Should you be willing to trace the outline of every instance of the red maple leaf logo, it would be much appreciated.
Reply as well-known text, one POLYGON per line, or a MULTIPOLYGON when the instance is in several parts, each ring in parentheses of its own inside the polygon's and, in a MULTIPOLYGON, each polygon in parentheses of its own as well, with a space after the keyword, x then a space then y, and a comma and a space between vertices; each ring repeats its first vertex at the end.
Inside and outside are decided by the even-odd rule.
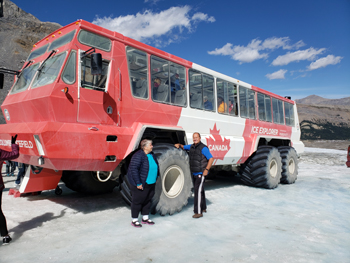
POLYGON ((224 138, 219 134, 220 130, 217 130, 216 124, 215 122, 213 130, 210 129, 210 131, 211 137, 207 138, 206 139, 208 148, 213 156, 214 159, 218 159, 223 160, 225 156, 230 149, 230 140, 225 138, 224 138))

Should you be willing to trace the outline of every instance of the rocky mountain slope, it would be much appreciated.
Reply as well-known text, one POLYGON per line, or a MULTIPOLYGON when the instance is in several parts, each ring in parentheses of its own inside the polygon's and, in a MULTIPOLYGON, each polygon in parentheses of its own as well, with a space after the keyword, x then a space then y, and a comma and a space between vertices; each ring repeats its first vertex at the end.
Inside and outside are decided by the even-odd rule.
MULTIPOLYGON (((1 0, 0 3, 3 2, 2 9, 2 14, 0 14, 0 66, 9 69, 18 70, 23 66, 23 62, 28 56, 34 44, 38 41, 62 26, 58 24, 49 22, 42 22, 32 15, 24 11, 12 2, 8 0, 1 0)), ((5 77, 5 86, 3 90, 0 90, 0 103, 1 105, 13 83, 13 76, 6 74, 5 77)), ((0 123, 6 123, 1 111, 0 116, 0 123)))
POLYGON ((302 99, 296 100, 298 111, 300 125, 302 132, 301 140, 317 140, 321 139, 326 140, 350 140, 350 97, 339 99, 327 99, 314 95, 312 95, 302 99))

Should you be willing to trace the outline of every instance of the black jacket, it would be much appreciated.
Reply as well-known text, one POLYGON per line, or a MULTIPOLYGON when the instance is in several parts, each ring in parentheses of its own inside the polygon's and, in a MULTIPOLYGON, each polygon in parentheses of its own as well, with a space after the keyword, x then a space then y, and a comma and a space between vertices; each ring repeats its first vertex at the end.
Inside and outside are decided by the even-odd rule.
MULTIPOLYGON (((149 170, 149 165, 148 158, 144 151, 140 148, 132 157, 128 168, 128 172, 127 175, 130 183, 135 186, 141 184, 144 186, 146 182, 149 170)), ((159 168, 159 164, 156 157, 153 152, 149 153, 152 155, 158 167, 157 176, 157 179, 159 175, 160 177, 159 168)))
POLYGON ((208 163, 208 161, 206 157, 202 154, 202 149, 207 146, 201 142, 200 141, 197 145, 193 144, 191 146, 189 151, 190 163, 190 167, 191 173, 201 173, 205 170, 208 163))

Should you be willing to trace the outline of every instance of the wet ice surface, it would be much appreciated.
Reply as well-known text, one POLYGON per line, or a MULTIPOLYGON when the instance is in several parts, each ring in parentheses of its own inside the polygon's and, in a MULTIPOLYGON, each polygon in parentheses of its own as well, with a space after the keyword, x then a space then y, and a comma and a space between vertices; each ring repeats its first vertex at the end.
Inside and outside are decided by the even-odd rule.
POLYGON ((101 196, 89 197, 71 191, 63 186, 63 196, 56 196, 53 191, 45 191, 39 196, 16 198, 8 195, 8 188, 14 185, 14 177, 6 178, 6 188, 3 194, 3 210, 7 218, 10 234, 14 241, 8 246, 0 246, 0 262, 270 262, 308 262, 350 262, 350 168, 345 167, 346 151, 327 150, 307 148, 306 153, 301 156, 298 179, 294 185, 279 185, 275 190, 258 189, 242 185, 233 177, 220 177, 206 182, 206 193, 208 204, 208 212, 201 219, 192 219, 193 197, 183 211, 172 216, 150 216, 157 224, 153 226, 144 226, 140 229, 133 228, 130 224, 130 209, 124 203, 117 188, 113 193, 101 196), (320 158, 325 161, 319 163, 320 158))

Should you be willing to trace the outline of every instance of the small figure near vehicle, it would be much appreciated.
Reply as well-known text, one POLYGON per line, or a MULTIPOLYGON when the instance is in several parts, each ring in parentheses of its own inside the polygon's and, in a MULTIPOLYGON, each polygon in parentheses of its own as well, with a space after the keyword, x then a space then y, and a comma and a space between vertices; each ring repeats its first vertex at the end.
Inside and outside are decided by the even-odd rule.
MULTIPOLYGON (((3 189, 5 188, 2 176, 0 176, 0 232, 3 239, 3 245, 9 244, 11 242, 12 238, 9 236, 7 226, 6 219, 3 213, 1 208, 2 196, 3 189)), ((17 133, 15 136, 11 138, 11 143, 12 151, 10 152, 3 150, 0 149, 0 172, 2 169, 2 164, 4 160, 9 160, 16 159, 19 155, 19 145, 15 144, 17 136, 17 133)))
POLYGON ((14 173, 16 169, 17 163, 13 161, 7 160, 6 161, 6 174, 9 178, 9 176, 14 176, 14 173))

